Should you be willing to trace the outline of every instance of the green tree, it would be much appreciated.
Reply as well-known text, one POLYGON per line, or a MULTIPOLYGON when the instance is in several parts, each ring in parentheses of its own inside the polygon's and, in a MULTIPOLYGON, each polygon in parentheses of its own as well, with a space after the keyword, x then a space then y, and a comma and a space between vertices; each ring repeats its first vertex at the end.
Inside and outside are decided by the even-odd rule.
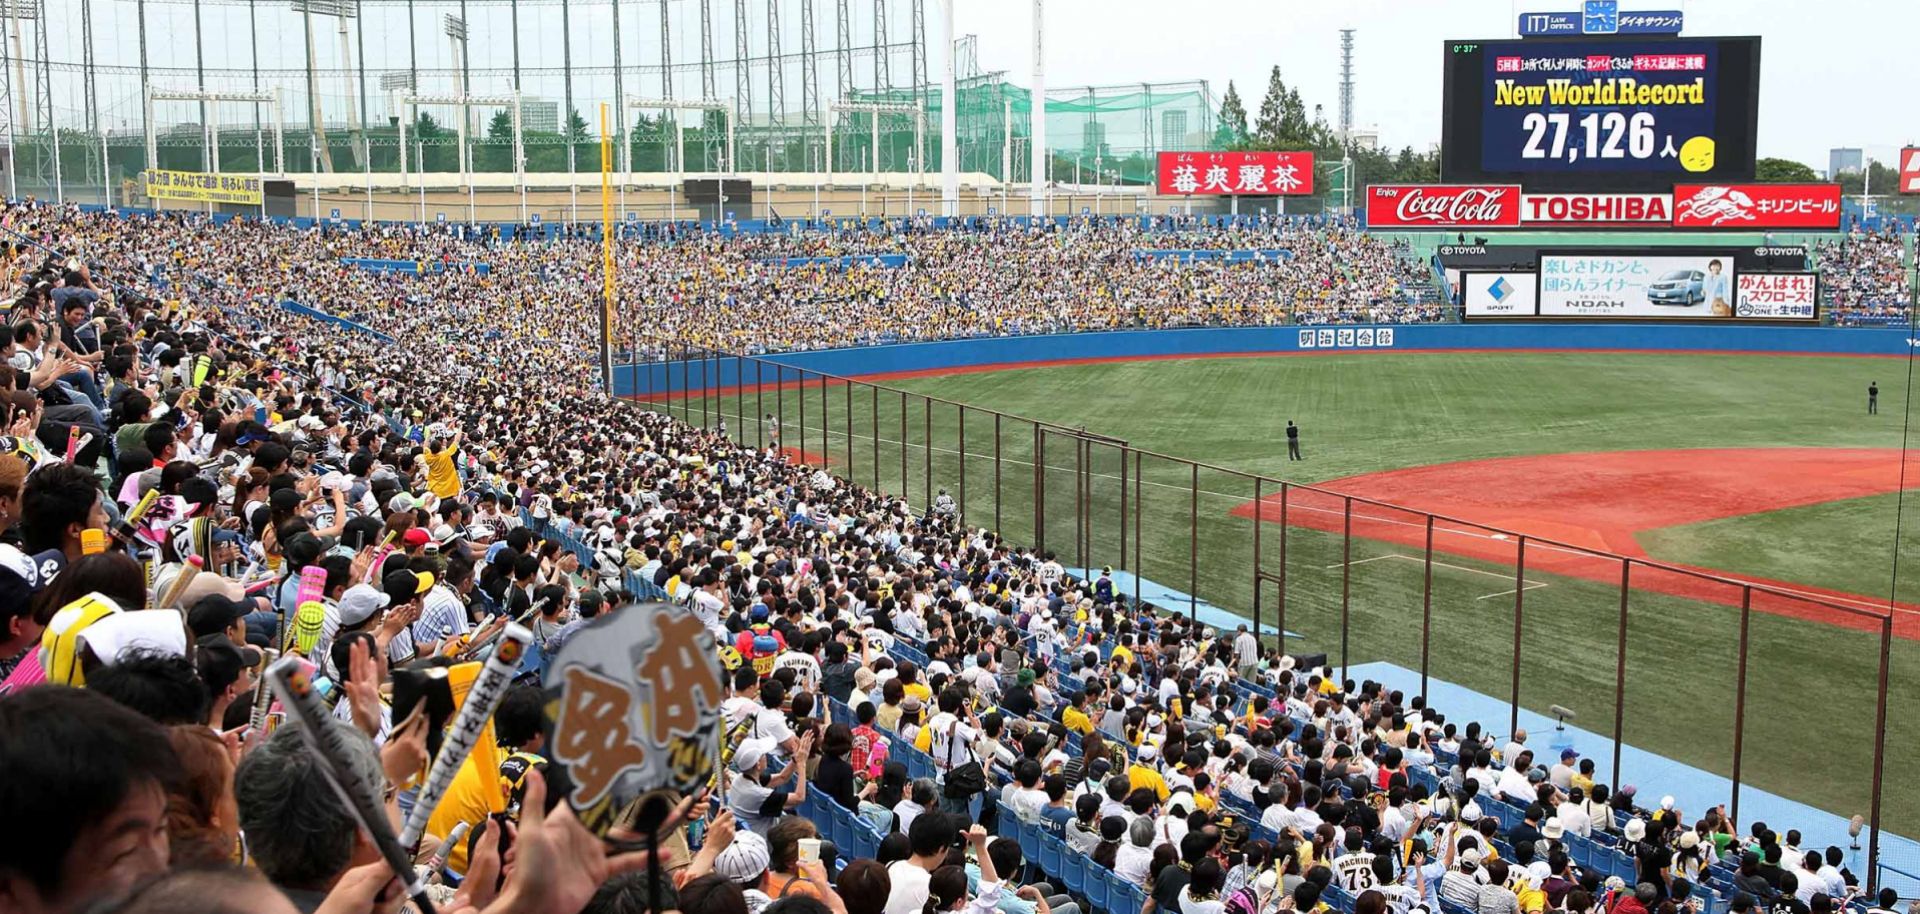
POLYGON ((1214 142, 1218 148, 1234 148, 1246 142, 1248 135, 1248 114, 1233 82, 1230 80, 1221 104, 1214 142))
POLYGON ((1800 162, 1781 158, 1761 158, 1756 161, 1755 176, 1758 182, 1814 182, 1820 179, 1812 168, 1800 162))

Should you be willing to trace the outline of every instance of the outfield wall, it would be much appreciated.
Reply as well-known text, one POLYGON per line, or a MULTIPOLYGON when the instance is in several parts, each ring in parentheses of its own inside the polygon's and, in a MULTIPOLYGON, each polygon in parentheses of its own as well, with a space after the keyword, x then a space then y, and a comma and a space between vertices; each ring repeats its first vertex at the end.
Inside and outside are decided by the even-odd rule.
MULTIPOLYGON (((1311 355, 1325 353, 1487 350, 1793 353, 1862 356, 1903 356, 1909 349, 1907 328, 1834 328, 1830 327, 1629 323, 1475 323, 1323 327, 1213 328, 1099 332, 971 339, 772 354, 763 358, 810 373, 848 377, 1021 367, 1054 362, 1238 355, 1311 355)), ((797 381, 800 375, 752 361, 718 358, 618 366, 615 373, 615 394, 647 398, 680 391, 797 381)))

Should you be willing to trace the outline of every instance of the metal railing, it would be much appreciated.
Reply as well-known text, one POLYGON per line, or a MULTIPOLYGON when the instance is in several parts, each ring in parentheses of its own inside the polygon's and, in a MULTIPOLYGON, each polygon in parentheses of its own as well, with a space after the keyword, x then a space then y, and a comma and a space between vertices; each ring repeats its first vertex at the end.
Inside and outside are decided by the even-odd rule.
MULTIPOLYGON (((1418 674, 1421 693, 1438 680, 1502 699, 1510 732, 1520 728, 1520 713, 1571 704, 1605 723, 1591 729, 1611 739, 1610 784, 1661 776, 1632 746, 1729 779, 1728 812, 1738 823, 1743 795, 1757 788, 1847 816, 1859 811, 1870 831, 1866 872, 1878 873, 1891 696, 1920 698, 1911 675, 1890 686, 1897 609, 1831 594, 1811 593, 1580 545, 1149 450, 1118 438, 948 399, 783 364, 778 356, 748 356, 654 340, 647 348, 665 357, 630 367, 634 401, 756 447, 771 448, 927 510, 942 489, 954 497, 963 518, 1085 571, 1110 566, 1129 575, 1134 600, 1229 627, 1242 620, 1298 637, 1263 636, 1295 656, 1324 656, 1342 678, 1363 660, 1388 661, 1418 674), (1802 729, 1810 717, 1823 732, 1802 729)), ((1894 751, 1920 749, 1920 731, 1903 719, 1893 729, 1894 751)), ((1897 791, 1896 814, 1920 812, 1916 797, 1897 791)))

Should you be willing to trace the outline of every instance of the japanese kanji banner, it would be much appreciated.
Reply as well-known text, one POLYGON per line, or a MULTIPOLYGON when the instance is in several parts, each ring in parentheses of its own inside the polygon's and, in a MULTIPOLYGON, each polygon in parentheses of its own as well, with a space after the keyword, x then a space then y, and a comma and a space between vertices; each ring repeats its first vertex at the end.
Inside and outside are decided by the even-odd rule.
POLYGON ((1817 315, 1818 274, 1802 272, 1798 273, 1744 273, 1737 276, 1735 309, 1736 317, 1749 319, 1813 321, 1817 315))
POLYGON ((1314 158, 1312 152, 1159 152, 1157 192, 1161 194, 1194 195, 1245 195, 1249 196, 1308 195, 1314 191, 1314 158))
POLYGON ((264 197, 259 175, 231 174, 219 174, 151 169, 143 173, 146 195, 151 199, 167 199, 221 203, 259 205, 264 197))
POLYGON ((727 696, 715 642, 707 628, 688 609, 657 602, 640 604, 594 618, 550 660, 543 678, 549 726, 546 753, 552 762, 548 780, 588 827, 601 836, 617 824, 643 834, 654 831, 667 821, 675 803, 711 784, 721 758, 719 705, 727 696))
POLYGON ((1841 212, 1841 192, 1839 184, 1679 184, 1674 187, 1674 228, 1728 228, 1835 229, 1839 227, 1841 212))

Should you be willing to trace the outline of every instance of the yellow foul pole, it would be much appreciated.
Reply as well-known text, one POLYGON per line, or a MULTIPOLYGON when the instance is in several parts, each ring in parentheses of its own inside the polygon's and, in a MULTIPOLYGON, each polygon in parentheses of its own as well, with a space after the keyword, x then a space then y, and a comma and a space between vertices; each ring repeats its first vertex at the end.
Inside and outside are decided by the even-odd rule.
POLYGON ((612 138, 608 131, 608 103, 600 104, 601 164, 602 189, 601 198, 603 238, 604 298, 600 324, 600 346, 601 378, 603 389, 610 397, 613 393, 612 367, 616 290, 611 179, 613 152, 612 138))

